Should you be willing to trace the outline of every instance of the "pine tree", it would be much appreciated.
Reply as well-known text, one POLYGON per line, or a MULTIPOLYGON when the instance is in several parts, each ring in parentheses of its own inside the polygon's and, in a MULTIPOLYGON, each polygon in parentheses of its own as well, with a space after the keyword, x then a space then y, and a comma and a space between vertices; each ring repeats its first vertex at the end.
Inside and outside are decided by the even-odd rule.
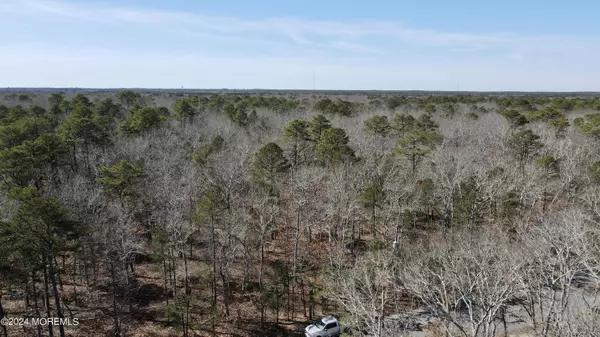
POLYGON ((254 167, 254 171, 255 181, 260 184, 268 186, 269 191, 271 194, 274 192, 275 180, 278 173, 283 172, 289 169, 290 165, 286 157, 284 156, 283 151, 276 143, 271 142, 262 147, 255 156, 254 167))
POLYGON ((318 142, 324 129, 331 129, 331 123, 324 115, 320 114, 314 117, 309 123, 309 133, 311 137, 314 142, 318 142))
POLYGON ((308 129, 309 125, 308 122, 300 120, 293 120, 285 127, 284 132, 283 138, 287 143, 291 143, 292 149, 292 164, 295 168, 300 162, 301 158, 301 153, 306 151, 306 144, 310 139, 308 129))
POLYGON ((323 164, 335 165, 338 163, 349 160, 354 160, 356 159, 354 151, 348 144, 349 140, 344 130, 340 128, 328 128, 323 130, 315 149, 318 160, 323 164))
POLYGON ((117 196, 122 204, 123 205, 126 200, 136 195, 136 189, 138 184, 139 184, 142 172, 142 166, 133 164, 125 160, 121 160, 117 164, 110 166, 100 166, 99 170, 102 176, 97 180, 107 192, 117 196))
POLYGON ((410 162, 413 174, 415 173, 418 164, 424 156, 431 152, 434 148, 441 140, 441 136, 437 133, 433 131, 419 130, 406 133, 402 139, 397 142, 396 147, 396 152, 406 157, 410 162))
POLYGON ((388 120, 387 116, 374 116, 364 121, 364 128, 363 128, 365 132, 381 136, 386 137, 389 133, 391 126, 388 120))
POLYGON ((519 164, 520 169, 523 175, 525 174, 525 166, 529 158, 537 153, 543 146, 538 135, 534 134, 532 130, 526 129, 513 133, 508 140, 508 146, 517 160, 519 164))

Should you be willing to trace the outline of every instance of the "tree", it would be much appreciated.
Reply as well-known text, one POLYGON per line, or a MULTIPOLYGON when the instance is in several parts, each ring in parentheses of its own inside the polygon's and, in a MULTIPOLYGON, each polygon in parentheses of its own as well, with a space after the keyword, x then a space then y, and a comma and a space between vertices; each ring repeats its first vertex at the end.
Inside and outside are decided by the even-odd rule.
POLYGON ((372 219, 372 229, 371 229, 373 236, 376 236, 376 208, 382 208, 383 204, 385 201, 385 192, 383 189, 383 185, 382 181, 376 181, 366 185, 363 189, 360 198, 360 200, 364 207, 371 209, 372 219))
POLYGON ((176 116, 185 120, 191 120, 195 116, 197 112, 190 99, 185 98, 176 100, 173 106, 173 110, 176 116))
POLYGON ((87 109, 91 108, 93 104, 92 103, 89 99, 88 97, 81 93, 78 93, 71 99, 70 104, 73 109, 78 109, 76 108, 83 109, 87 109))
POLYGON ((348 263, 336 255, 334 266, 328 274, 326 279, 330 296, 344 308, 349 314, 350 323, 359 329, 359 336, 374 336, 381 337, 386 336, 401 335, 401 331, 394 331, 384 325, 387 308, 394 302, 395 282, 394 278, 395 262, 390 252, 378 251, 379 252, 368 253, 358 259, 354 264, 348 263))
POLYGON ((48 119, 43 117, 31 118, 25 118, 27 117, 17 119, 12 122, 7 122, 6 125, 0 127, 0 149, 14 147, 28 140, 33 140, 44 134, 52 132, 52 124, 48 119))
POLYGON ((215 188, 211 188, 204 193, 198 203, 199 210, 198 215, 201 223, 209 223, 210 227, 210 238, 211 260, 212 264, 211 275, 212 298, 211 305, 211 318, 213 333, 215 336, 215 328, 217 316, 217 232, 217 222, 225 208, 225 203, 219 190, 215 188))
POLYGON ((596 139, 600 139, 600 113, 594 113, 592 114, 587 114, 582 118, 576 118, 573 122, 574 125, 578 126, 581 132, 589 135, 596 138, 596 139))
POLYGON ((223 107, 223 111, 232 121, 241 126, 249 125, 249 117, 247 111, 247 105, 243 102, 236 104, 231 102, 227 102, 223 107))
POLYGON ((433 150, 437 144, 441 142, 441 136, 437 133, 433 131, 418 130, 404 134, 403 139, 399 140, 396 145, 396 152, 406 157, 410 162, 413 174, 416 172, 417 166, 421 159, 433 150))
POLYGON ((105 116, 107 122, 111 122, 111 125, 113 120, 121 115, 121 106, 113 102, 112 98, 108 98, 103 100, 96 105, 94 110, 96 115, 101 116, 105 116))
POLYGON ((459 190, 455 197, 452 218, 458 223, 463 223, 469 225, 474 224, 481 215, 481 210, 478 206, 483 203, 483 200, 481 191, 482 189, 480 185, 474 177, 470 177, 465 182, 461 182, 459 190))
POLYGON ((103 188, 108 192, 118 197, 122 205, 127 198, 130 198, 136 195, 136 189, 142 173, 142 166, 133 164, 125 160, 122 160, 111 166, 100 166, 99 170, 102 176, 96 180, 103 186, 103 188))
POLYGON ((324 115, 320 114, 314 117, 309 123, 309 132, 312 139, 316 144, 319 141, 322 134, 323 130, 331 128, 331 123, 324 115))
MULTIPOLYGON (((20 243, 15 241, 15 237, 11 236, 13 230, 11 221, 0 221, 0 319, 7 317, 7 311, 3 304, 3 296, 14 284, 27 284, 29 269, 33 268, 33 263, 28 264, 26 257, 19 254, 20 243)), ((0 336, 8 337, 8 326, 3 324, 0 328, 0 336)), ((41 335, 41 326, 39 331, 41 335)))
POLYGON ((543 181, 542 203, 543 211, 546 211, 546 194, 549 180, 559 172, 559 161, 552 156, 546 156, 537 159, 536 162, 538 166, 543 170, 543 177, 544 183, 543 181))
POLYGON ((416 125, 416 121, 414 117, 410 115, 404 114, 395 114, 391 127, 395 134, 396 135, 401 136, 405 133, 410 131, 414 129, 416 125))
POLYGON ((328 164, 333 166, 341 162, 349 160, 354 160, 356 159, 354 151, 348 144, 349 140, 344 130, 340 128, 328 128, 323 130, 315 149, 318 160, 323 164, 328 164))
POLYGON ((25 117, 29 117, 28 113, 22 106, 18 105, 16 106, 10 107, 5 114, 5 117, 3 122, 7 123, 11 123, 16 121, 17 120, 25 117))
POLYGON ((125 121, 119 125, 118 130, 128 135, 138 135, 159 125, 162 121, 166 119, 164 112, 159 109, 151 107, 145 107, 134 110, 133 115, 130 119, 125 121))
POLYGON ((211 154, 219 151, 223 148, 224 140, 219 134, 212 139, 210 143, 206 143, 201 145, 199 150, 195 152, 192 158, 193 160, 201 165, 206 164, 211 154))
POLYGON ((314 110, 319 112, 324 113, 327 111, 329 111, 334 104, 334 103, 331 99, 327 98, 325 98, 315 102, 313 106, 314 110))
POLYGON ((62 102, 63 102, 65 98, 64 93, 60 92, 62 93, 53 93, 49 96, 48 101, 51 107, 52 106, 60 106, 62 102))
POLYGON ((427 113, 435 113, 437 110, 436 106, 432 104, 428 104, 424 107, 424 111, 427 113))
POLYGON ((292 120, 285 128, 283 137, 286 142, 291 143, 292 149, 292 166, 296 167, 300 163, 301 157, 301 153, 304 152, 304 160, 306 160, 306 144, 310 139, 308 128, 309 128, 309 123, 305 121, 299 120, 292 120))
POLYGON ((519 163, 519 167, 523 175, 525 174, 525 166, 529 158, 537 153, 537 151, 543 147, 539 136, 533 133, 533 131, 529 129, 518 131, 513 133, 508 140, 508 147, 519 163))
POLYGON ((286 157, 284 156, 283 151, 276 143, 271 142, 262 147, 255 155, 254 166, 254 173, 255 181, 262 185, 267 186, 270 194, 274 193, 275 184, 275 180, 278 173, 284 172, 289 169, 290 165, 286 157))
POLYGON ((29 115, 33 117, 44 117, 47 115, 47 111, 43 108, 39 106, 31 106, 29 111, 29 115))
POLYGON ((133 104, 140 103, 141 98, 141 94, 138 93, 131 90, 123 90, 116 94, 116 98, 123 104, 127 107, 131 107, 133 104))
POLYGON ((432 118, 430 114, 426 113, 427 114, 423 114, 416 119, 412 116, 407 114, 396 114, 391 125, 391 129, 393 130, 395 135, 402 137, 406 133, 419 130, 426 131, 433 131, 437 129, 438 125, 432 118))
POLYGON ((351 102, 339 99, 333 102, 330 98, 325 98, 314 103, 314 110, 318 112, 326 114, 346 116, 346 117, 350 116, 353 112, 355 105, 351 102))
POLYGON ((364 122, 364 132, 375 134, 384 137, 388 135, 391 127, 389 122, 387 116, 373 116, 364 122))
POLYGON ((506 234, 490 230, 481 232, 461 231, 449 234, 429 248, 421 247, 408 247, 400 252, 403 261, 399 261, 399 271, 397 289, 417 298, 443 323, 445 331, 450 335, 491 337, 497 335, 497 326, 506 320, 506 308, 511 300, 515 300, 519 292, 519 276, 526 261, 518 257, 525 252, 517 245, 512 244, 506 234))
POLYGON ((600 162, 595 162, 588 170, 591 178, 594 183, 600 183, 600 162))
POLYGON ((560 133, 563 132, 566 127, 570 125, 566 116, 566 115, 557 109, 552 107, 548 107, 528 114, 525 116, 531 120, 538 120, 543 121, 555 129, 560 133))
MULTIPOLYGON (((60 318, 64 317, 58 286, 57 277, 58 269, 55 263, 56 257, 61 253, 70 249, 69 243, 81 235, 83 228, 79 223, 71 220, 66 209, 61 206, 59 201, 53 198, 40 196, 39 192, 29 188, 18 193, 21 202, 12 221, 12 226, 5 232, 16 245, 23 255, 36 255, 44 264, 44 269, 47 273, 51 284, 56 316, 60 318)), ((64 327, 61 321, 59 325, 60 336, 65 337, 64 327)), ((46 296, 50 295, 46 291, 46 296)))
POLYGON ((56 176, 56 169, 61 166, 66 164, 66 160, 68 153, 68 149, 62 138, 55 134, 43 134, 35 140, 28 140, 21 144, 5 150, 0 150, 0 175, 3 176, 5 181, 20 187, 27 187, 31 183, 40 190, 42 181, 46 178, 54 179, 56 176))
POLYGON ((88 171, 90 171, 89 159, 90 145, 102 146, 108 144, 110 133, 110 121, 107 116, 102 116, 95 114, 92 110, 91 104, 84 95, 83 98, 75 96, 72 101, 75 107, 70 114, 68 118, 64 119, 61 124, 58 131, 71 147, 74 168, 77 168, 76 152, 77 154, 78 144, 82 144, 85 157, 85 161, 88 167, 88 171))
POLYGON ((501 111, 501 115, 508 119, 512 126, 515 127, 519 127, 529 123, 529 121, 524 115, 520 114, 517 110, 513 109, 509 109, 511 110, 506 110, 502 112, 501 111))
POLYGON ((18 100, 21 102, 31 102, 32 100, 32 98, 27 94, 19 94, 18 96, 18 100))
POLYGON ((258 279, 258 284, 260 297, 261 325, 264 325, 265 315, 265 304, 268 293, 268 287, 265 286, 264 279, 264 274, 267 242, 270 234, 275 230, 275 218, 279 210, 279 209, 270 196, 260 196, 252 203, 251 218, 252 216, 251 224, 252 228, 258 235, 259 262, 258 279))
POLYGON ((421 129, 419 130, 433 131, 437 129, 438 128, 438 124, 433 120, 431 114, 427 113, 419 116, 416 121, 416 128, 421 129))

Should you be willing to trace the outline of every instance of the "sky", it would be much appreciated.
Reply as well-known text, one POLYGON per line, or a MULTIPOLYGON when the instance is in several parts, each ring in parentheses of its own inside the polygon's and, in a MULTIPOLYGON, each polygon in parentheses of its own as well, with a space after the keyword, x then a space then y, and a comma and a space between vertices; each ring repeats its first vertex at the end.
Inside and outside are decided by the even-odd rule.
POLYGON ((159 0, 0 0, 0 87, 164 88, 299 89, 380 90, 555 91, 600 91, 600 26, 597 22, 600 2, 596 0, 565 1, 545 0, 462 1, 432 0, 407 1, 397 0, 344 1, 338 0, 215 0, 209 1, 159 0))

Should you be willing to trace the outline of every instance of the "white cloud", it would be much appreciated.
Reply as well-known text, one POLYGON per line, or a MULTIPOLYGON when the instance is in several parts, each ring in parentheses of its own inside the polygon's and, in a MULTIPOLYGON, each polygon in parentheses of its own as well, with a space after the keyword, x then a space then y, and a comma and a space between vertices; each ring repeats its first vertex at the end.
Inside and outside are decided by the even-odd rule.
POLYGON ((120 23, 150 25, 172 31, 184 31, 190 33, 224 39, 241 38, 264 39, 266 35, 272 39, 284 37, 289 42, 322 48, 337 48, 352 52, 383 53, 381 46, 369 41, 373 37, 380 38, 387 42, 404 43, 420 46, 444 48, 457 51, 480 51, 500 49, 505 53, 520 53, 524 51, 547 52, 561 51, 585 48, 597 51, 600 49, 600 38, 579 38, 572 36, 524 36, 511 33, 482 34, 442 32, 434 30, 409 28, 399 22, 374 20, 347 21, 335 20, 309 20, 297 18, 267 18, 255 20, 193 14, 175 11, 161 11, 141 8, 109 7, 97 5, 47 0, 8 1, 8 11, 19 14, 51 16, 55 19, 91 21, 109 24, 120 23))
POLYGON ((330 20, 312 20, 297 18, 266 18, 253 20, 138 8, 112 7, 63 1, 25 0, 20 1, 0 1, 0 13, 27 22, 49 21, 61 25, 95 23, 109 27, 126 25, 152 28, 186 39, 196 39, 185 52, 176 52, 177 48, 160 48, 160 41, 144 50, 111 48, 98 40, 90 39, 90 44, 98 43, 97 49, 56 40, 52 43, 10 44, 0 41, 0 74, 0 86, 161 87, 312 88, 312 68, 317 67, 317 88, 337 89, 413 89, 454 90, 458 83, 463 90, 599 90, 600 79, 588 75, 600 71, 595 55, 600 51, 599 38, 562 35, 522 35, 511 33, 484 34, 456 33, 407 27, 399 22, 370 20, 354 21, 330 20), (211 49, 205 41, 213 41, 218 46, 211 49))

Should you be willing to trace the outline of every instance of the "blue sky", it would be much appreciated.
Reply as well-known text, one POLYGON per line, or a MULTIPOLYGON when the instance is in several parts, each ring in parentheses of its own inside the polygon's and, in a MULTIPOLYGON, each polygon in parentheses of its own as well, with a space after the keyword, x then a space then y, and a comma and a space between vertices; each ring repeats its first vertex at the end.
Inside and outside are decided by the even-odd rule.
POLYGON ((600 3, 584 0, 573 2, 548 0, 462 1, 429 0, 411 1, 376 0, 358 2, 332 0, 278 1, 272 0, 256 1, 110 0, 0 0, 0 87, 238 88, 313 89, 313 82, 317 89, 475 90, 574 91, 600 91, 600 26, 597 21, 600 3))

